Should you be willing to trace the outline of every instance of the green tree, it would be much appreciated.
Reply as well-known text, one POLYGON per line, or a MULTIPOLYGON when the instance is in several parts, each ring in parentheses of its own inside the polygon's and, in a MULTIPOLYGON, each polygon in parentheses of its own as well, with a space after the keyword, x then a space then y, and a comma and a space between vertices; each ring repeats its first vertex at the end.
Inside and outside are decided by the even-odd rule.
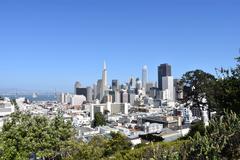
POLYGON ((205 130, 206 132, 205 126, 203 122, 204 121, 198 121, 198 122, 191 124, 189 133, 188 133, 187 137, 193 137, 198 131, 200 135, 203 136, 205 135, 205 130))
POLYGON ((105 156, 110 156, 114 154, 119 151, 123 151, 131 149, 132 143, 128 141, 126 136, 125 136, 120 133, 111 132, 111 134, 110 134, 112 138, 109 140, 108 141, 106 145, 105 156))
POLYGON ((205 135, 203 136, 198 132, 191 138, 189 143, 185 149, 186 150, 188 150, 188 159, 239 159, 240 157, 240 142, 239 138, 240 120, 239 116, 232 112, 224 112, 224 113, 221 117, 216 117, 210 121, 210 125, 206 129, 205 135))
POLYGON ((220 69, 218 73, 218 78, 215 84, 215 90, 216 88, 215 96, 213 100, 214 105, 215 104, 217 112, 221 113, 225 110, 223 109, 228 109, 233 111, 236 113, 240 113, 240 68, 240 57, 238 57, 237 59, 236 57, 237 63, 236 67, 229 69, 231 70, 220 69))
POLYGON ((104 154, 105 147, 99 147, 97 144, 96 146, 90 143, 89 144, 87 143, 82 142, 72 141, 70 147, 66 150, 68 150, 68 156, 65 158, 63 159, 68 160, 94 160, 99 159, 99 160, 103 158, 103 154, 104 154))
POLYGON ((93 123, 92 121, 92 125, 95 129, 95 127, 100 126, 106 125, 106 121, 104 116, 101 112, 97 112, 96 114, 95 112, 93 123))
POLYGON ((111 159, 113 155, 117 153, 118 152, 126 152, 131 149, 131 144, 124 135, 123 135, 119 133, 112 133, 110 134, 111 138, 107 139, 106 137, 98 136, 93 137, 89 143, 80 142, 74 141, 72 142, 71 149, 69 153, 69 156, 65 159, 70 160, 86 160, 105 159, 111 159))
POLYGON ((179 87, 182 91, 184 96, 183 95, 183 99, 179 100, 181 104, 183 104, 188 107, 192 108, 202 109, 207 106, 209 110, 214 110, 214 106, 216 106, 211 104, 213 97, 213 96, 216 90, 213 87, 215 83, 216 80, 214 76, 201 70, 193 70, 195 71, 190 71, 184 74, 181 79, 179 83, 179 87))
POLYGON ((70 123, 64 122, 63 118, 58 116, 51 120, 43 116, 31 116, 30 114, 26 114, 19 112, 14 112, 6 122, 5 120, 2 130, 1 134, 2 148, 2 154, 0 159, 9 159, 13 160, 22 159, 28 159, 30 153, 36 153, 37 157, 48 159, 59 159, 59 157, 64 157, 65 153, 61 151, 68 145, 68 141, 70 141, 74 134, 74 131, 70 123))
POLYGON ((137 160, 141 159, 152 160, 176 160, 181 159, 180 152, 182 156, 184 152, 182 152, 180 151, 181 147, 186 141, 177 141, 175 142, 165 142, 151 143, 142 147, 138 148, 133 149, 135 150, 128 150, 124 152, 118 152, 114 155, 112 159, 117 160, 119 159, 124 160, 137 160))

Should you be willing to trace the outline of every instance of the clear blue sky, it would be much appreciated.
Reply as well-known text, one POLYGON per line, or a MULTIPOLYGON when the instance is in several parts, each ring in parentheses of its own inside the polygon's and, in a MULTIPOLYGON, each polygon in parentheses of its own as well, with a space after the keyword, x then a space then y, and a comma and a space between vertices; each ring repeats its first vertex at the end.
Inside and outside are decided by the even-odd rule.
POLYGON ((84 85, 91 85, 101 77, 103 61, 106 60, 108 68, 109 79, 119 79, 124 83, 131 75, 141 77, 141 68, 145 63, 149 69, 149 78, 152 82, 157 80, 157 66, 162 63, 172 64, 173 74, 177 78, 187 71, 199 68, 211 73, 215 73, 214 67, 230 67, 235 65, 234 57, 238 56, 238 48, 240 48, 240 0, 234 0, 157 0, 0 0, 0 65, 1 69, 0 88, 10 88, 48 90, 72 90, 74 82, 78 80, 84 85))

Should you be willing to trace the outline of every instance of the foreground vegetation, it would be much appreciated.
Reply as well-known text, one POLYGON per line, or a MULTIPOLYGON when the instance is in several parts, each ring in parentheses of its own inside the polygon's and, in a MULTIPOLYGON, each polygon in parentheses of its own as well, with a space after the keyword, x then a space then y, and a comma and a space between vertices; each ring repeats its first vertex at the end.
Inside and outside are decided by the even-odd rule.
POLYGON ((193 137, 190 136, 184 140, 180 140, 173 142, 159 142, 136 146, 133 150, 131 145, 125 137, 119 133, 111 133, 111 138, 106 138, 99 136, 94 137, 88 144, 74 139, 73 136, 74 132, 70 124, 63 121, 62 117, 57 117, 50 121, 43 117, 36 116, 32 118, 30 115, 17 113, 13 114, 10 120, 5 123, 3 130, 1 133, 1 144, 0 159, 7 159, 11 160, 18 159, 28 159, 31 153, 36 153, 37 157, 48 159, 64 159, 68 160, 99 159, 112 159, 117 160, 121 159, 126 160, 151 159, 161 160, 168 159, 170 160, 181 159, 185 160, 190 159, 240 159, 240 118, 236 113, 230 112, 224 112, 224 114, 211 120, 210 125, 204 129, 203 136, 196 129, 193 137))
MULTIPOLYGON (((29 154, 34 153, 38 158, 49 160, 89 160, 101 159, 105 160, 109 159, 118 160, 136 160, 140 159, 153 160, 159 160, 163 159, 174 160, 180 159, 185 160, 200 159, 198 160, 217 159, 240 159, 240 107, 240 68, 239 64, 240 60, 238 57, 236 67, 230 70, 220 69, 218 78, 213 76, 200 70, 191 71, 184 74, 181 83, 182 89, 184 92, 184 99, 180 102, 188 106, 187 102, 192 101, 193 105, 190 107, 201 108, 208 106, 209 111, 216 110, 217 112, 216 116, 211 119, 209 126, 205 127, 202 123, 192 127, 188 136, 177 141, 173 142, 151 142, 150 144, 137 146, 133 149, 127 138, 119 133, 111 133, 111 137, 107 138, 99 136, 93 138, 88 144, 78 141, 74 137, 74 130, 69 122, 65 122, 61 116, 57 116, 51 120, 41 116, 32 116, 28 114, 24 114, 19 112, 14 113, 4 124, 2 131, 0 133, 0 159, 7 160, 16 160, 29 159, 29 154)), ((97 126, 102 124, 102 120, 100 115, 100 123, 97 121, 92 125, 97 126)))

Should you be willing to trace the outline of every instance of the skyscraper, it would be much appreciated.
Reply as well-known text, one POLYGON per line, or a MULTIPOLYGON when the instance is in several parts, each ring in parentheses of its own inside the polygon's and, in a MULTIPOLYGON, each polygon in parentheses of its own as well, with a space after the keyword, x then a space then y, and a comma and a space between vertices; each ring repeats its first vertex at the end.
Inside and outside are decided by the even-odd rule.
POLYGON ((115 91, 120 89, 119 81, 117 80, 112 80, 112 90, 115 91))
POLYGON ((135 88, 139 90, 142 89, 143 85, 142 87, 142 83, 140 79, 138 77, 136 80, 136 86, 135 84, 136 87, 135 88))
POLYGON ((97 88, 96 97, 99 101, 100 99, 101 89, 102 83, 102 79, 99 79, 97 82, 97 88))
POLYGON ((129 99, 128 100, 129 97, 127 96, 129 96, 127 92, 128 91, 121 91, 121 103, 128 103, 129 99))
POLYGON ((142 69, 142 86, 145 90, 146 89, 146 85, 148 81, 148 69, 146 65, 144 65, 142 69))
POLYGON ((162 79, 162 88, 163 92, 167 93, 166 99, 171 101, 175 101, 174 85, 173 78, 172 76, 164 76, 162 79))
POLYGON ((135 77, 130 77, 129 82, 129 89, 135 89, 136 87, 136 81, 135 77))
POLYGON ((100 100, 101 101, 105 94, 105 92, 107 89, 107 69, 105 61, 104 62, 102 74, 102 83, 101 87, 100 100))
POLYGON ((114 102, 116 103, 120 103, 121 102, 120 91, 115 91, 115 97, 114 102))
POLYGON ((154 87, 155 87, 153 83, 148 83, 150 82, 146 83, 146 89, 145 87, 146 94, 150 95, 148 94, 150 94, 150 89, 154 87))
POLYGON ((86 97, 87 99, 87 88, 76 88, 76 95, 82 95, 86 97))
POLYGON ((160 64, 162 65, 158 66, 158 87, 161 91, 163 89, 162 84, 162 79, 163 77, 167 77, 172 75, 171 72, 171 65, 167 64, 160 64))
POLYGON ((82 87, 81 86, 81 85, 79 81, 77 81, 74 86, 74 91, 76 95, 77 93, 77 89, 82 87))
POLYGON ((97 99, 97 85, 95 84, 93 84, 93 100, 97 99))
POLYGON ((88 102, 92 102, 93 95, 92 88, 90 87, 85 88, 87 89, 87 94, 86 98, 88 102))

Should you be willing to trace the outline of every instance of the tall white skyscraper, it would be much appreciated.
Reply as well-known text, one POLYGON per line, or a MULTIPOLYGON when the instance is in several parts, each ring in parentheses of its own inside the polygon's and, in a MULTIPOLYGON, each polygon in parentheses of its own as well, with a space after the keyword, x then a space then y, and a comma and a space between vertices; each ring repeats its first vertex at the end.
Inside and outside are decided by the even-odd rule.
POLYGON ((148 69, 146 65, 144 65, 142 69, 142 87, 146 89, 146 85, 148 82, 148 69))
POLYGON ((100 100, 102 100, 103 96, 104 98, 105 92, 107 89, 107 69, 105 61, 104 62, 102 74, 102 83, 100 96, 100 100))

